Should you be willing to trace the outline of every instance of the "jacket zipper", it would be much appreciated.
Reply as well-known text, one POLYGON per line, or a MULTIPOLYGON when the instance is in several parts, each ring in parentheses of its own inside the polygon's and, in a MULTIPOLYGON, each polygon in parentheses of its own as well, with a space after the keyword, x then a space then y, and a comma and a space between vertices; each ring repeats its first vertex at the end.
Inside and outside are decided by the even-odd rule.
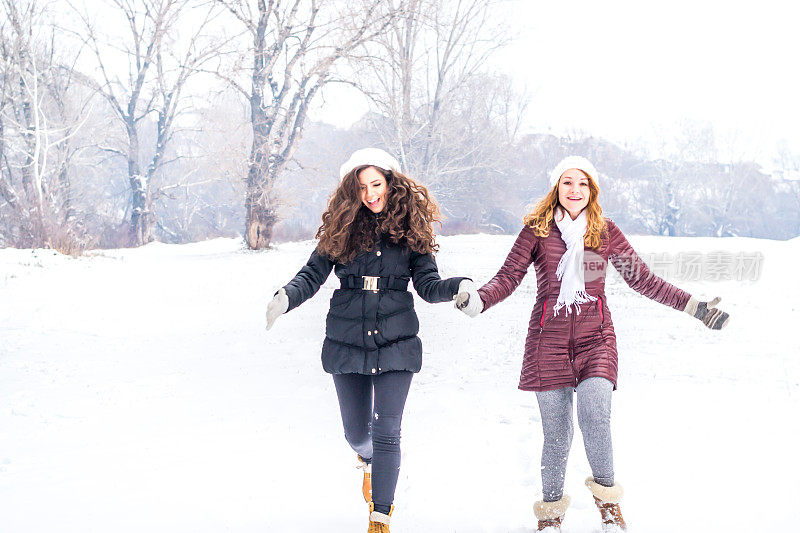
POLYGON ((571 367, 573 372, 573 378, 574 380, 573 387, 577 387, 578 383, 578 377, 575 371, 575 367, 574 363, 575 359, 574 355, 574 321, 576 312, 573 310, 570 314, 569 342, 568 347, 568 354, 570 362, 571 367))
MULTIPOLYGON (((366 320, 366 298, 363 290, 361 294, 362 308, 362 314, 361 312, 362 320, 361 329, 363 347, 367 345, 367 340, 364 334, 364 327, 366 320)), ((371 375, 370 369, 369 358, 369 351, 365 347, 364 352, 365 355, 364 360, 364 374, 371 375)))
POLYGON ((574 323, 575 311, 571 311, 570 316, 569 341, 569 349, 568 347, 570 361, 573 362, 574 360, 574 323))

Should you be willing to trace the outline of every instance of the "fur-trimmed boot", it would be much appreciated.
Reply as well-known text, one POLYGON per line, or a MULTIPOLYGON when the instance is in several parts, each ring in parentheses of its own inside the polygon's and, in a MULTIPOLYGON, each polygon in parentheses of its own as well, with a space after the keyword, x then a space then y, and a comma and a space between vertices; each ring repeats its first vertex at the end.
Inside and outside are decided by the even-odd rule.
POLYGON ((593 495, 595 503, 601 515, 603 533, 617 533, 626 531, 627 527, 620 510, 619 503, 623 495, 623 489, 618 483, 611 487, 607 487, 599 484, 598 485, 591 476, 587 478, 585 483, 593 495))
POLYGON ((372 501, 371 472, 371 463, 364 460, 361 456, 357 454, 357 458, 360 463, 356 467, 363 470, 362 494, 365 500, 368 503, 372 501))
POLYGON ((570 496, 564 495, 561 499, 553 502, 537 501, 534 505, 534 513, 538 521, 537 531, 549 533, 560 533, 562 520, 570 502, 570 496))
POLYGON ((393 504, 388 514, 381 513, 374 510, 374 503, 369 501, 369 508, 370 512, 369 519, 369 525, 367 533, 390 533, 389 525, 391 515, 394 509, 393 504))

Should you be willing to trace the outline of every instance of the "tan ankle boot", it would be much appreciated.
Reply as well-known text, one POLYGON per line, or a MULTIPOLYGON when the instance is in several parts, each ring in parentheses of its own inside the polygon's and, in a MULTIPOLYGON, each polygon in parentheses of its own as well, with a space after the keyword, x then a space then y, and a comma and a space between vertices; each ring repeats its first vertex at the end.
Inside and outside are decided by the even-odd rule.
POLYGON ((393 513, 394 508, 393 504, 388 514, 385 514, 375 511, 373 502, 369 502, 369 511, 370 509, 368 533, 390 533, 389 527, 391 514, 393 513))
POLYGON ((371 463, 367 463, 360 455, 357 455, 359 463, 358 468, 363 470, 362 494, 366 502, 368 503, 372 501, 371 474, 371 463))
POLYGON ((591 476, 586 479, 586 484, 593 496, 596 505, 601 515, 602 525, 604 533, 615 533, 619 531, 626 531, 627 527, 622 515, 619 503, 623 494, 623 489, 618 483, 611 487, 607 487, 599 484, 598 485, 591 476))
POLYGON ((570 497, 565 495, 559 500, 552 502, 537 501, 534 505, 534 513, 538 521, 537 531, 552 533, 560 533, 562 520, 570 502, 570 497))

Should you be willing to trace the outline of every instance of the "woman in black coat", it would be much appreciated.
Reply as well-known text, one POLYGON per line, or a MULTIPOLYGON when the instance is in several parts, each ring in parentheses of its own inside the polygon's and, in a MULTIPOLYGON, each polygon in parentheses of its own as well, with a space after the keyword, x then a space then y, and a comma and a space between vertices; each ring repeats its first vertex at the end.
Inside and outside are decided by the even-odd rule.
POLYGON ((400 463, 400 433, 402 413, 413 374, 420 370, 422 349, 418 334, 419 324, 407 286, 410 280, 420 297, 431 303, 452 301, 459 292, 474 291, 474 284, 467 278, 440 279, 433 253, 438 250, 431 225, 439 219, 438 208, 426 189, 400 173, 398 162, 385 151, 369 148, 355 152, 340 170, 341 182, 331 198, 317 234, 319 242, 307 263, 290 282, 277 292, 267 310, 267 329, 271 327, 277 317, 296 307, 315 294, 333 269, 341 284, 331 297, 322 352, 323 369, 333 375, 347 442, 356 452, 365 469, 363 493, 370 506, 369 532, 388 533, 400 463))

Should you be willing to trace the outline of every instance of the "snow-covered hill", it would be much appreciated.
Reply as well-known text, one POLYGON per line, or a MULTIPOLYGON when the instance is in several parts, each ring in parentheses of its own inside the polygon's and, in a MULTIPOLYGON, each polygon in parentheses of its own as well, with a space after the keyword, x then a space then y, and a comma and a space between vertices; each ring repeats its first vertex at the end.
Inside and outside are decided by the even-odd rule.
MULTIPOLYGON (((152 533, 349 532, 366 530, 366 514, 353 454, 343 440, 333 384, 318 362, 328 300, 335 285, 333 276, 314 299, 279 319, 270 333, 264 330, 264 309, 269 296, 303 265, 314 243, 288 243, 262 253, 245 252, 236 240, 218 240, 182 246, 153 244, 134 250, 95 252, 75 260, 39 250, 0 250, 0 532, 152 533)), ((727 330, 712 333, 694 319, 637 295, 614 275, 606 289, 619 340, 620 378, 612 415, 617 479, 627 490, 622 508, 633 532, 800 531, 800 463, 797 452, 800 429, 800 345, 798 341, 800 241, 639 237, 630 239, 640 253, 737 252, 764 254, 759 281, 675 281, 700 298, 720 295, 733 320, 727 330)), ((534 529, 532 505, 538 496, 541 431, 535 396, 516 389, 527 322, 535 293, 535 276, 531 272, 515 295, 473 321, 446 304, 417 303, 425 354, 423 371, 415 377, 403 422, 403 459, 392 532, 520 532, 534 529)), ((440 238, 439 268, 444 275, 469 275, 482 284, 501 264, 515 237, 475 235, 440 238)), ((564 533, 598 532, 600 520, 582 480, 590 473, 577 428, 567 475, 567 490, 574 502, 565 519, 564 533)))

